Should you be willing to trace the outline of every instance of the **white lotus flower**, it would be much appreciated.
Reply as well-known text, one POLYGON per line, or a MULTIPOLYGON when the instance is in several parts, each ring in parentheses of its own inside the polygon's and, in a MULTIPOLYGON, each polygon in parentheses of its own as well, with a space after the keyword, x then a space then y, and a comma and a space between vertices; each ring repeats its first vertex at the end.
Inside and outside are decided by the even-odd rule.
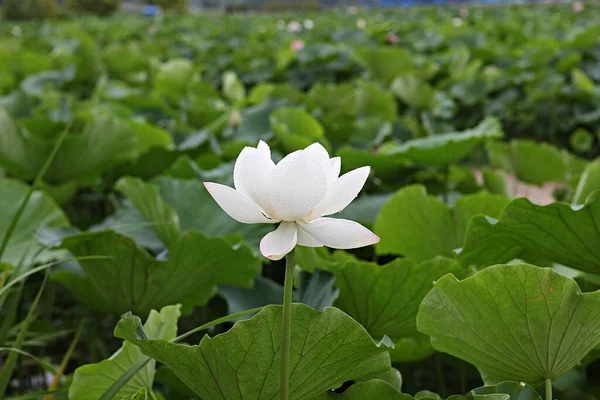
POLYGON ((248 224, 259 223, 279 224, 277 229, 267 234, 260 242, 261 254, 272 260, 279 260, 294 249, 296 245, 315 247, 325 246, 337 249, 351 249, 379 243, 380 238, 359 223, 349 220, 324 217, 342 210, 354 200, 364 185, 370 173, 370 167, 361 167, 340 176, 341 161, 339 157, 330 158, 326 149, 321 144, 316 143, 288 155, 276 164, 272 161, 269 146, 261 140, 257 148, 245 147, 237 158, 234 168, 234 188, 206 181, 204 185, 221 208, 230 216, 240 222, 248 224))

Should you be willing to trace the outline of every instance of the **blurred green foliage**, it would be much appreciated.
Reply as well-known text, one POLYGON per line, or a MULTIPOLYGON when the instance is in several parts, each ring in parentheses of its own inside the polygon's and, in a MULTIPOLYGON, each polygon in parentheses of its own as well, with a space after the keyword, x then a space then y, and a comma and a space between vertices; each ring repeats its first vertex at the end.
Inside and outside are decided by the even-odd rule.
POLYGON ((69 0, 68 4, 70 9, 76 12, 81 13, 96 14, 94 15, 105 16, 111 14, 115 12, 119 9, 121 2, 120 0, 69 0))
POLYGON ((182 11, 186 9, 188 5, 188 0, 145 0, 146 4, 158 5, 164 10, 182 11))
POLYGON ((8 20, 16 20, 39 19, 51 18, 57 16, 59 9, 55 0, 6 0, 2 8, 3 17, 8 20))

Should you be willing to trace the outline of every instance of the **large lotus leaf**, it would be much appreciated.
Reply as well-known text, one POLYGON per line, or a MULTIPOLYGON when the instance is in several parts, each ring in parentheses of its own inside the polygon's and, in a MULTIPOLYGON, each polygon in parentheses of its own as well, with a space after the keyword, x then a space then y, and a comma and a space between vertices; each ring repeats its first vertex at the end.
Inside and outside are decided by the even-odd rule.
POLYGON ((579 204, 584 204, 587 197, 594 191, 600 189, 600 159, 588 164, 580 178, 576 188, 575 193, 572 200, 572 204, 576 205, 579 204))
POLYGON ((525 198, 514 199, 506 208, 498 221, 491 221, 482 216, 477 216, 471 221, 466 234, 464 245, 459 255, 459 259, 462 264, 483 267, 516 259, 533 262, 546 261, 558 263, 579 270, 594 273, 600 273, 600 191, 591 193, 584 206, 573 206, 559 202, 544 206, 535 205, 525 198))
MULTIPOLYGON (((434 281, 448 273, 463 276, 465 271, 452 259, 438 257, 419 263, 406 259, 399 259, 382 266, 376 264, 358 261, 345 263, 343 267, 335 272, 337 285, 341 291, 335 305, 346 312, 362 325, 375 339, 387 336, 396 344, 396 349, 391 353, 393 361, 411 361, 416 356, 421 359, 433 351, 424 351, 420 354, 402 354, 401 351, 407 347, 407 343, 400 344, 401 339, 406 342, 415 341, 420 334, 416 326, 416 319, 420 303, 432 287, 434 281)), ((424 350, 431 349, 426 345, 424 350)))
POLYGON ((393 47, 378 47, 376 48, 355 48, 352 54, 354 59, 368 71, 372 77, 382 82, 383 84, 388 85, 399 75, 414 71, 414 63, 412 55, 404 50, 393 47))
POLYGON ((201 182, 196 180, 179 180, 167 177, 158 177, 151 182, 157 185, 163 199, 178 213, 182 230, 195 230, 211 237, 223 236, 234 233, 240 233, 252 246, 257 246, 261 238, 274 228, 270 224, 242 224, 234 220, 222 211, 201 182))
POLYGON ((415 74, 405 74, 394 79, 391 85, 391 91, 406 104, 413 108, 429 110, 435 105, 435 92, 431 85, 423 81, 415 74))
POLYGON ((357 111, 359 114, 371 116, 376 116, 386 121, 393 122, 397 116, 397 104, 393 94, 389 91, 384 89, 381 85, 376 82, 366 81, 358 81, 355 90, 355 99, 357 111))
POLYGON ((104 115, 95 117, 86 124, 82 131, 68 137, 62 145, 48 171, 47 176, 49 180, 62 182, 101 173, 110 167, 135 159, 139 154, 137 150, 137 137, 129 126, 127 122, 113 116, 104 115))
POLYGON ((580 24, 574 25, 572 29, 568 33, 566 38, 565 47, 581 50, 592 49, 597 46, 598 40, 598 35, 597 33, 600 29, 600 22, 592 23, 586 26, 580 26, 580 24))
MULTIPOLYGON (((187 114, 188 124, 193 127, 199 129, 206 128, 206 131, 199 130, 197 134, 208 134, 208 129, 218 131, 227 124, 227 115, 237 115, 235 110, 232 114, 227 113, 229 107, 216 93, 216 96, 209 92, 206 94, 197 93, 188 95, 184 104, 185 110, 187 114)), ((192 147, 188 144, 182 142, 178 145, 183 146, 192 147)), ((212 86, 205 83, 210 90, 214 90, 212 86)), ((194 140, 188 137, 187 140, 194 140)))
POLYGON ((497 218, 509 202, 504 196, 482 192, 464 196, 458 199, 453 208, 432 196, 428 196, 425 187, 418 185, 414 185, 403 188, 393 195, 387 203, 382 207, 375 223, 374 230, 381 238, 381 242, 375 246, 378 254, 389 254, 402 255, 417 261, 427 260, 439 255, 446 256, 452 256, 454 250, 462 246, 467 225, 473 216, 482 214, 497 218))
POLYGON ((251 105, 259 104, 267 100, 273 92, 277 86, 276 84, 269 82, 264 82, 258 84, 251 89, 248 94, 247 99, 247 103, 251 105))
POLYGON ((326 271, 316 269, 310 274, 305 271, 300 271, 298 278, 298 289, 295 293, 294 301, 305 304, 322 312, 327 307, 332 306, 334 301, 339 295, 339 289, 334 287, 335 276, 326 271))
POLYGON ((173 243, 180 237, 181 233, 179 226, 179 217, 172 207, 161 199, 158 188, 154 185, 148 184, 137 178, 123 177, 116 183, 115 188, 123 193, 133 205, 142 215, 145 219, 152 227, 163 243, 167 246, 173 243))
POLYGON ((195 67, 192 61, 185 59, 172 59, 161 65, 157 70, 153 85, 158 92, 170 99, 173 100, 187 92, 190 84, 193 81, 196 71, 195 67))
POLYGON ((107 313, 112 312, 107 305, 103 295, 100 291, 87 277, 81 267, 76 261, 61 263, 57 269, 52 271, 50 278, 52 281, 60 283, 63 287, 67 288, 73 297, 90 309, 102 313, 107 313))
POLYGON ((170 169, 173 165, 181 156, 179 152, 175 150, 169 150, 162 148, 154 147, 133 162, 126 164, 114 171, 112 175, 116 177, 123 176, 133 176, 148 180, 170 169))
MULTIPOLYGON (((86 124, 82 132, 69 134, 58 151, 45 176, 48 181, 60 183, 100 173, 106 169, 115 165, 137 157, 136 138, 127 123, 111 116, 97 116, 86 124)), ((0 164, 6 167, 11 171, 26 178, 32 178, 39 172, 54 147, 54 142, 23 131, 17 127, 6 111, 0 109, 0 164)))
POLYGON ((508 143, 492 141, 486 143, 486 150, 491 163, 494 166, 499 167, 508 172, 515 174, 518 179, 524 182, 538 185, 542 185, 547 182, 565 181, 569 172, 569 160, 565 153, 553 146, 547 143, 537 143, 527 140, 513 140, 508 143))
POLYGON ((149 58, 142 51, 141 46, 136 42, 131 42, 127 44, 111 43, 102 49, 102 55, 103 62, 111 77, 126 80, 135 76, 135 74, 147 69, 149 58))
MULTIPOLYGON (((35 254, 35 262, 43 262, 58 256, 57 252, 53 252, 49 250, 43 250, 43 246, 37 243, 35 235, 42 226, 53 227, 69 226, 67 218, 58 205, 46 193, 35 191, 29 201, 9 241, 1 260, 16 265, 23 259, 27 263, 32 262, 35 254)), ((18 210, 30 189, 27 185, 10 179, 0 179, 0 210, 0 244, 4 241, 8 229, 18 210)))
POLYGON ((167 132, 147 122, 132 120, 129 125, 137 139, 137 146, 138 154, 144 154, 152 148, 161 148, 169 150, 174 149, 173 139, 167 132))
MULTIPOLYGON (((250 289, 246 289, 230 285, 219 285, 218 290, 219 294, 224 297, 228 305, 228 313, 233 314, 254 308, 268 305, 281 303, 283 296, 283 285, 263 276, 259 276, 255 279, 254 286, 250 289)), ((335 299, 338 295, 340 289, 334 288, 334 282, 335 278, 331 273, 316 268, 311 274, 305 271, 299 271, 297 281, 298 289, 293 292, 293 301, 304 304, 321 311, 326 307, 332 306, 335 299)))
POLYGON ((320 123, 304 110, 297 108, 291 108, 287 107, 278 109, 271 114, 269 119, 271 128, 287 152, 292 152, 304 148, 317 141, 324 141, 324 135, 323 128, 320 123))
MULTIPOLYGON (((283 285, 280 284, 266 277, 258 276, 255 280, 253 287, 249 289, 244 289, 239 287, 228 285, 220 285, 217 292, 226 300, 228 307, 228 313, 232 314, 244 311, 253 308, 265 306, 271 304, 280 304, 283 297, 283 285)), ((246 320, 249 316, 240 318, 246 320)))
POLYGON ((33 178, 43 165, 48 153, 45 152, 43 146, 35 146, 31 144, 19 129, 16 124, 5 109, 0 108, 0 165, 6 168, 15 174, 21 175, 27 178, 33 178))
POLYGON ((21 82, 21 90, 28 95, 34 97, 41 97, 46 90, 57 88, 63 83, 71 78, 74 71, 71 69, 67 69, 63 71, 45 71, 29 76, 21 82))
POLYGON ((343 171, 347 171, 367 165, 371 167, 375 175, 379 178, 391 181, 396 181, 404 175, 408 176, 408 167, 410 163, 403 155, 387 154, 380 151, 372 151, 355 149, 349 146, 343 146, 336 153, 342 160, 342 167, 343 171))
POLYGON ((600 291, 582 294, 576 282, 548 268, 541 268, 526 264, 509 264, 490 267, 463 281, 459 281, 451 274, 439 279, 423 301, 417 319, 418 329, 431 337, 432 344, 436 349, 462 359, 500 380, 508 380, 538 384, 548 378, 555 379, 576 365, 595 346, 600 342, 600 291))
POLYGON ((339 117, 352 119, 360 114, 359 108, 363 103, 357 100, 358 93, 355 86, 349 83, 343 83, 338 85, 334 84, 327 84, 317 83, 312 86, 308 95, 311 101, 316 107, 320 111, 321 119, 326 121, 332 119, 337 120, 339 117))
MULTIPOLYGON (((278 397, 280 381, 282 306, 267 306, 251 319, 238 322, 227 332, 212 338, 205 336, 197 346, 170 343, 163 340, 148 340, 139 335, 141 320, 131 315, 123 317, 115 330, 115 336, 123 338, 137 345, 148 355, 166 365, 191 389, 204 400, 270 399, 278 397)), ((391 367, 386 348, 375 343, 361 325, 336 308, 326 308, 322 313, 302 304, 293 304, 292 309, 292 325, 293 331, 291 349, 290 399, 310 399, 331 389, 341 386, 344 382, 369 373, 387 371, 391 367)))
POLYGON ((156 254, 165 249, 165 245, 158 236, 152 225, 148 223, 142 213, 129 202, 123 202, 117 209, 115 213, 108 217, 101 223, 90 227, 90 231, 100 231, 109 229, 128 237, 134 239, 137 244, 142 247, 150 250, 156 254))
POLYGON ((503 131, 500 123, 495 117, 487 117, 474 128, 460 132, 454 132, 430 136, 423 138, 414 139, 387 150, 387 154, 400 155, 414 163, 435 166, 446 166, 458 162, 469 155, 473 151, 475 147, 490 139, 503 137, 503 131))
POLYGON ((260 140, 268 140, 272 136, 269 117, 273 111, 290 103, 284 99, 276 99, 270 98, 265 101, 257 105, 246 108, 241 111, 241 122, 235 134, 235 140, 254 146, 260 140))
POLYGON ((0 66, 18 79, 20 80, 30 75, 49 70, 52 68, 51 61, 45 54, 35 52, 33 49, 28 49, 22 48, 18 51, 17 48, 12 48, 3 41, 3 45, 0 51, 0 66))
POLYGON ((356 221, 362 224, 370 226, 373 225, 380 210, 389 200, 391 196, 390 194, 367 194, 359 197, 355 200, 347 207, 337 215, 337 217, 356 221))
MULTIPOLYGON (((80 400, 96 400, 132 366, 146 358, 140 348, 129 342, 124 341, 120 349, 108 359, 98 363, 81 366, 75 371, 73 381, 69 388, 69 398, 80 400)), ((143 328, 145 333, 151 339, 168 341, 174 339, 177 333, 177 322, 180 316, 180 306, 166 306, 161 309, 160 313, 152 309, 143 328)), ((156 360, 151 360, 125 384, 115 397, 117 399, 127 399, 141 392, 152 393, 156 364, 156 360)))
POLYGON ((237 233, 241 234, 253 247, 257 248, 260 239, 274 227, 267 224, 242 224, 229 217, 218 205, 210 195, 200 180, 182 180, 164 176, 156 178, 149 183, 144 182, 136 178, 125 177, 118 182, 117 189, 123 192, 134 207, 123 205, 111 219, 106 221, 101 227, 115 230, 136 240, 141 245, 146 245, 150 248, 156 248, 156 235, 160 238, 164 246, 168 246, 171 241, 177 238, 177 232, 188 230, 197 231, 211 237, 217 237, 237 233))
MULTIPOLYGON (((261 272, 261 263, 247 246, 237 243, 233 244, 222 238, 208 238, 197 232, 186 232, 168 248, 167 260, 162 256, 156 259, 140 247, 131 239, 111 231, 101 231, 71 236, 64 239, 61 247, 68 250, 77 257, 100 254, 111 258, 105 259, 79 261, 87 279, 101 297, 102 311, 121 313, 132 310, 145 316, 150 310, 182 301, 193 295, 194 300, 200 305, 208 301, 215 293, 215 285, 228 284, 251 288, 255 277, 261 272)), ((75 297, 82 292, 66 285, 77 280, 57 279, 67 287, 75 297)), ((80 295, 77 299, 94 309, 99 299, 94 299, 93 303, 80 295)))
POLYGON ((53 64, 60 68, 75 67, 75 74, 69 83, 69 87, 75 89, 93 90, 97 83, 103 71, 101 55, 96 39, 80 30, 71 30, 68 35, 68 40, 56 41, 52 52, 53 60, 53 64))
POLYGON ((297 246, 294 251, 295 253, 294 259, 296 264, 301 270, 312 273, 317 269, 333 273, 343 265, 347 261, 352 261, 356 260, 356 257, 348 252, 341 250, 330 252, 326 247, 320 247, 316 248, 312 247, 297 246))

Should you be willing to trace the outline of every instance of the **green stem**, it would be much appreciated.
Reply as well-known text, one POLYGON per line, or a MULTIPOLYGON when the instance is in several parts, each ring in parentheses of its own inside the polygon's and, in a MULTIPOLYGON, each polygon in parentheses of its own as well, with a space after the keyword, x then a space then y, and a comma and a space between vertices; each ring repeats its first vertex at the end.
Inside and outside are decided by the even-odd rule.
POLYGON ((286 266, 284 286, 283 309, 282 343, 281 370, 280 400, 289 400, 289 385, 291 342, 291 316, 293 285, 295 264, 294 261, 293 251, 286 256, 286 266))
POLYGON ((443 197, 446 204, 450 203, 449 202, 450 173, 450 169, 449 166, 445 166, 443 171, 444 175, 444 190, 443 197))
POLYGON ((548 400, 553 400, 552 395, 552 382, 551 378, 547 378, 545 381, 545 399, 548 400))

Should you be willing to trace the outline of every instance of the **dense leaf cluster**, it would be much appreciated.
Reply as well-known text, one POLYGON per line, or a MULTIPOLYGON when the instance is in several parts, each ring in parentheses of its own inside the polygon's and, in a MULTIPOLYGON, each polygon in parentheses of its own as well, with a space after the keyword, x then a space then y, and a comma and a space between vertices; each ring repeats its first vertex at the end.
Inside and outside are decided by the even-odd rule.
POLYGON ((594 159, 600 152, 600 7, 588 3, 581 13, 564 4, 540 6, 421 8, 385 12, 348 9, 313 15, 191 16, 148 18, 133 15, 0 25, 0 334, 0 348, 8 355, 0 373, 0 389, 13 393, 53 391, 73 399, 267 399, 278 398, 281 351, 282 264, 261 258, 257 243, 273 226, 238 224, 221 210, 201 183, 206 180, 232 186, 233 162, 243 147, 267 140, 275 160, 318 141, 342 161, 342 172, 369 164, 371 173, 362 195, 339 215, 370 227, 382 240, 376 246, 347 251, 302 247, 295 249, 296 283, 292 312, 291 399, 539 400, 551 384, 559 400, 600 399, 598 381, 600 248, 600 161, 594 159), (199 325, 204 336, 176 336, 199 325), (42 379, 44 371, 59 377, 50 385, 42 379), (545 199, 533 194, 544 187, 545 199), (50 271, 42 282, 38 272, 50 271))

